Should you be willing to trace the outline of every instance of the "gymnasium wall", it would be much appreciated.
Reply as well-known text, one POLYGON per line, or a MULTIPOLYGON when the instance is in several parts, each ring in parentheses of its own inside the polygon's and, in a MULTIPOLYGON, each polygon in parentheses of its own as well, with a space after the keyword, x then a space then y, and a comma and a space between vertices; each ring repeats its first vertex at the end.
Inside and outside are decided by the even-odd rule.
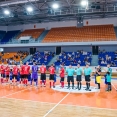
POLYGON ((5 26, 0 26, 0 30, 5 31, 7 31, 7 28, 9 27, 5 26))
MULTIPOLYGON (((92 52, 92 48, 89 44, 89 46, 61 46, 61 51, 68 52, 76 52, 78 50, 82 50, 90 52, 92 52)), ((28 52, 31 50, 29 49, 33 47, 4 47, 4 52, 11 52, 24 51, 28 51, 28 52)), ((35 47, 37 50, 41 52, 46 51, 56 52, 56 47, 54 46, 43 46, 39 47, 35 47)), ((107 51, 111 51, 109 52, 117 50, 117 46, 115 45, 99 45, 99 50, 104 50, 105 49, 107 51)))
POLYGON ((54 22, 42 23, 28 24, 20 25, 12 26, 8 26, 7 29, 8 31, 15 30, 22 30, 22 31, 26 29, 34 29, 34 24, 36 27, 37 28, 45 28, 46 30, 50 30, 51 28, 58 27, 62 27, 73 26, 77 26, 77 21, 62 21, 58 22, 54 22))
POLYGON ((45 46, 47 47, 36 47, 36 51, 37 50, 40 52, 48 51, 55 52, 56 51, 56 47, 52 46, 54 47, 49 47, 45 46))
MULTIPOLYGON (((64 21, 54 22, 42 23, 28 24, 20 25, 12 26, 8 26, 7 28, 8 31, 15 30, 22 30, 22 31, 26 29, 34 29, 34 26, 35 24, 36 28, 44 28, 48 30, 49 30, 54 27, 64 27, 73 26, 77 26, 77 20, 72 20, 74 21, 64 21)), ((117 17, 113 18, 107 18, 93 19, 83 20, 83 25, 86 26, 87 24, 86 22, 88 21, 88 25, 99 25, 110 24, 114 24, 112 25, 117 26, 117 17)), ((3 29, 7 29, 6 28, 7 27, 3 28, 3 29)))
MULTIPOLYGON (((74 21, 64 21, 52 22, 42 23, 28 24, 19 25, 11 26, 0 26, 0 29, 5 31, 18 30, 22 30, 22 31, 26 29, 34 29, 34 24, 36 27, 37 28, 46 28, 44 29, 48 30, 54 27, 66 27, 73 26, 77 26, 77 20, 72 20, 74 21)), ((87 22, 88 20, 88 25, 100 25, 109 24, 113 24, 116 28, 117 24, 117 17, 113 17, 115 18, 107 18, 93 19, 87 19, 83 20, 83 25, 86 26, 87 26, 87 22)))
MULTIPOLYGON (((61 49, 61 51, 68 52, 74 52, 72 51, 76 52, 78 50, 82 50, 86 51, 91 52, 92 50, 91 46, 62 46, 61 49)), ((32 47, 5 47, 4 50, 4 52, 15 52, 22 51, 26 51, 30 52, 30 48, 34 48, 32 47)), ((41 47, 35 47, 37 51, 42 52, 47 51, 56 52, 56 47, 54 46, 49 47, 45 46, 41 47)))
POLYGON ((113 52, 113 51, 117 50, 117 45, 103 45, 99 46, 100 51, 101 50, 105 50, 104 49, 109 52, 113 52))
POLYGON ((7 47, 9 48, 4 48, 4 52, 13 52, 24 51, 28 51, 29 53, 29 48, 25 47, 7 47))
POLYGON ((67 52, 76 52, 78 50, 82 50, 86 51, 91 52, 92 50, 91 46, 62 46, 61 49, 62 51, 67 52))
POLYGON ((85 26, 87 26, 87 22, 88 20, 88 25, 100 25, 113 24, 116 28, 117 24, 117 17, 113 17, 115 18, 107 18, 93 19, 83 20, 84 27, 85 26))
MULTIPOLYGON (((22 51, 26 51, 30 52, 30 48, 33 48, 31 47, 7 47, 9 48, 5 47, 4 50, 4 52, 15 52, 22 51)), ((35 47, 38 51, 43 52, 46 50, 48 51, 55 52, 55 47, 35 47)))

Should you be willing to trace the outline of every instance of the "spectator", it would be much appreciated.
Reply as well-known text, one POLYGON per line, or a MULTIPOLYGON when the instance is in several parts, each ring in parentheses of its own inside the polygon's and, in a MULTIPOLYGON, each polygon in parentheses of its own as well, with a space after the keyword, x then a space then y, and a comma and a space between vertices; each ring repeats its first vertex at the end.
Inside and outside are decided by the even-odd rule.
POLYGON ((81 61, 79 59, 78 64, 81 64, 81 61))
POLYGON ((73 51, 72 53, 73 57, 75 54, 73 51))
POLYGON ((115 52, 115 55, 117 55, 117 49, 115 52))
POLYGON ((66 56, 64 56, 64 59, 66 59, 66 56))
POLYGON ((105 64, 104 59, 103 61, 102 59, 101 64, 105 64))

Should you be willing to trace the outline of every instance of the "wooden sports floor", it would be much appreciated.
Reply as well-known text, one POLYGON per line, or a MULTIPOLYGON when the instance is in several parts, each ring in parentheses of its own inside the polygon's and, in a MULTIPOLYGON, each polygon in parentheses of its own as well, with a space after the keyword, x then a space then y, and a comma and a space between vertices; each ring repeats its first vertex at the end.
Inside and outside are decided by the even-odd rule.
MULTIPOLYGON (((18 87, 10 88, 7 86, 0 86, 0 117, 117 117, 117 90, 116 92, 117 84, 117 80, 112 80, 113 87, 111 92, 105 92, 105 86, 103 82, 102 83, 100 92, 92 93, 69 93, 71 92, 66 93, 55 91, 49 88, 49 83, 47 80, 47 84, 46 88, 42 88, 36 89, 34 87, 20 88, 18 87)), ((92 85, 94 85, 93 80, 91 84, 92 85)), ((56 83, 59 84, 59 81, 56 83)))

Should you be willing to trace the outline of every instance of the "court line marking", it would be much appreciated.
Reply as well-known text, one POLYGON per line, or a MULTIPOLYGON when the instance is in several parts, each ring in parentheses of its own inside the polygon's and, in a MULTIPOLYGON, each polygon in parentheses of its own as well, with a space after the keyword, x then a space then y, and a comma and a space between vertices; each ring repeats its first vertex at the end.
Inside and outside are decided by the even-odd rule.
POLYGON ((32 87, 25 89, 18 91, 17 91, 13 93, 7 94, 9 95, 1 96, 0 98, 4 98, 8 96, 10 96, 16 94, 20 92, 22 92, 31 88, 32 87))
POLYGON ((117 92, 117 89, 113 83, 112 84, 112 85, 117 92))
MULTIPOLYGON (((111 110, 115 111, 116 110, 117 112, 117 109, 105 108, 96 107, 86 106, 75 105, 71 104, 73 105, 67 104, 60 104, 58 105, 69 106, 82 107, 91 108, 105 110, 111 110)), ((58 103, 46 102, 42 102, 35 100, 28 100, 24 99, 10 98, 4 97, 4 99, 16 100, 28 102, 35 102, 49 104, 56 104, 58 103)))
POLYGON ((55 106, 46 113, 43 117, 45 117, 50 113, 62 102, 70 93, 71 92, 67 93, 67 95, 62 98, 55 106))

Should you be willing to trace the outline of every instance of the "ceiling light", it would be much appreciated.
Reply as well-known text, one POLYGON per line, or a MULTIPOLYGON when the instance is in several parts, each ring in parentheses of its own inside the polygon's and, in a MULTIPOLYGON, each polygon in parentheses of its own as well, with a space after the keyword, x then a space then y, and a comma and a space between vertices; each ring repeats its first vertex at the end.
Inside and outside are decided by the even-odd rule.
POLYGON ((4 10, 4 14, 7 15, 11 14, 10 13, 10 11, 8 10, 4 10))
POLYGON ((33 8, 31 7, 27 7, 27 11, 30 12, 34 11, 33 10, 33 8))
POLYGON ((59 8, 59 5, 55 3, 52 5, 52 8, 57 9, 59 8))
POLYGON ((86 0, 82 0, 81 3, 82 6, 87 6, 88 5, 88 1, 86 0))

